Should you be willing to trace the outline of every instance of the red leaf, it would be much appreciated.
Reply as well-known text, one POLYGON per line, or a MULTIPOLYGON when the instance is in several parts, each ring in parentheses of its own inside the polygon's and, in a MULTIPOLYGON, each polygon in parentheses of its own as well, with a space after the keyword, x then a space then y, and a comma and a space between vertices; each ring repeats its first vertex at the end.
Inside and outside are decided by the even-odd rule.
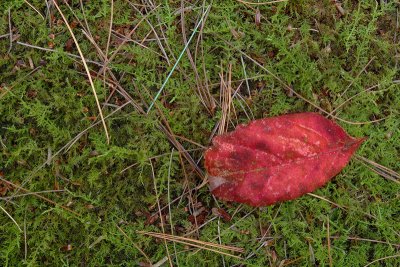
POLYGON ((321 187, 346 166, 354 152, 365 139, 352 138, 337 124, 316 113, 297 113, 253 121, 246 125, 239 125, 235 131, 214 138, 212 147, 205 152, 205 166, 208 173, 210 189, 215 196, 224 200, 244 203, 254 206, 264 206, 271 205, 277 202, 294 199, 321 187))

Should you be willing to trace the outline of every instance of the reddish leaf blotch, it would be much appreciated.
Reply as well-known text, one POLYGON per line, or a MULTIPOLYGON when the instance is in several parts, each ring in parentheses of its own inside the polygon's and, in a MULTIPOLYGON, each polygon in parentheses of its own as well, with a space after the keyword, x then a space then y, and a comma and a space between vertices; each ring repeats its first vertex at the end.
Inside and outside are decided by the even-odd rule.
POLYGON ((208 174, 210 188, 213 194, 220 199, 248 204, 254 206, 264 206, 271 205, 277 202, 294 199, 307 193, 311 192, 325 184, 345 167, 353 154, 366 138, 354 138, 350 136, 336 123, 316 113, 297 113, 253 121, 246 125, 240 125, 232 132, 213 138, 213 146, 208 149, 205 154, 205 164, 208 174))

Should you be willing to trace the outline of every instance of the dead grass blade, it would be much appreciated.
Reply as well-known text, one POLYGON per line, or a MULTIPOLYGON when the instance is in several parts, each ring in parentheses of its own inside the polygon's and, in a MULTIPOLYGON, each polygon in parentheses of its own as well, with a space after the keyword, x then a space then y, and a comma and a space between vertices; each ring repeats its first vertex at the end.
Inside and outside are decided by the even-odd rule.
POLYGON ((81 50, 78 42, 67 20, 57 3, 57 1, 53 1, 53 3, 56 8, 60 14, 73 39, 77 49, 80 56, 86 72, 95 98, 96 104, 98 108, 100 117, 104 128, 107 140, 108 145, 110 141, 110 139, 109 135, 102 111, 95 87, 88 67, 84 56, 81 50))
POLYGON ((67 207, 61 205, 55 202, 34 192, 32 192, 26 189, 11 182, 5 179, 1 176, 0 175, 0 180, 9 185, 15 188, 24 192, 29 193, 49 203, 55 205, 53 206, 59 207, 79 217, 80 217, 80 214, 72 210, 67 207))
POLYGON ((7 93, 11 93, 12 95, 12 89, 18 85, 19 83, 20 82, 28 78, 40 69, 41 69, 41 66, 39 66, 32 70, 21 78, 18 79, 14 81, 14 84, 9 87, 4 87, 2 88, 4 92, 0 93, 0 101, 7 93))
POLYGON ((0 209, 10 218, 20 231, 20 232, 24 232, 22 230, 18 224, 12 216, 1 206, 0 205, 0 209))
MULTIPOLYGON (((221 246, 222 244, 222 242, 220 232, 221 232, 220 229, 220 219, 218 219, 217 223, 218 221, 217 231, 218 229, 218 241, 221 246)), ((224 267, 227 265, 225 265, 225 261, 224 257, 221 256, 223 264, 224 267)))
MULTIPOLYGON (((163 55, 143 44, 146 41, 152 41, 152 39, 145 39, 139 42, 139 41, 131 39, 132 38, 123 35, 113 30, 112 31, 113 35, 117 38, 121 40, 121 42, 126 42, 124 43, 131 42, 137 45, 154 53, 161 58, 163 58, 166 60, 168 59, 163 55)), ((151 33, 151 32, 152 31, 148 32, 151 33)))
MULTIPOLYGON (((164 40, 166 43, 166 39, 165 36, 164 36, 160 38, 156 30, 152 24, 146 16, 145 19, 145 20, 148 25, 151 29, 149 32, 141 42, 137 42, 138 45, 140 46, 144 46, 143 44, 150 34, 153 33, 155 37, 155 39, 159 47, 162 54, 158 54, 160 53, 154 51, 154 52, 167 61, 168 66, 172 65, 171 64, 170 60, 164 47, 161 41, 162 40, 164 40)), ((137 6, 129 1, 128 2, 140 15, 142 12, 139 8, 135 7, 137 6)), ((154 10, 157 7, 153 5, 154 10)), ((160 29, 163 28, 161 27, 163 26, 159 25, 160 29)), ((164 35, 162 31, 161 31, 163 35, 164 35)), ((148 49, 150 48, 145 47, 148 49)))
POLYGON ((26 218, 26 211, 25 209, 24 220, 24 259, 26 262, 28 251, 27 236, 26 218))
MULTIPOLYGON (((257 252, 263 248, 271 239, 269 239, 267 235, 270 231, 271 227, 273 226, 272 223, 275 220, 279 213, 281 209, 282 205, 282 203, 280 203, 278 208, 274 215, 272 220, 265 232, 260 239, 258 243, 260 244, 256 250, 250 253, 246 256, 245 260, 247 260, 255 256, 257 252), (267 240, 268 239, 270 240, 267 240)), ((252 213, 254 211, 253 209, 252 213)), ((256 207, 255 209, 257 209, 256 207)))
POLYGON ((251 99, 250 85, 249 84, 246 68, 243 58, 242 54, 241 56, 241 60, 243 71, 243 73, 245 78, 246 86, 248 94, 248 95, 251 99))
POLYGON ((172 130, 170 126, 168 121, 163 113, 163 112, 158 106, 156 102, 154 102, 156 108, 160 117, 159 129, 165 134, 167 138, 174 146, 179 152, 179 155, 182 155, 187 161, 195 172, 200 176, 203 182, 205 180, 205 176, 204 172, 196 163, 191 156, 183 146, 175 137, 175 135, 172 130))
POLYGON ((39 14, 40 17, 44 20, 45 20, 45 18, 33 5, 26 0, 23 1, 30 7, 38 14, 39 14))
MULTIPOLYGON (((172 215, 171 204, 170 183, 171 173, 171 169, 174 151, 174 147, 171 151, 170 156, 168 170, 167 189, 168 207, 169 221, 171 230, 171 234, 174 235, 174 227, 172 215)), ((177 264, 178 267, 179 265, 179 263, 177 251, 175 241, 173 244, 174 249, 174 253, 177 264)), ((161 216, 161 210, 159 206, 159 212, 161 216)))

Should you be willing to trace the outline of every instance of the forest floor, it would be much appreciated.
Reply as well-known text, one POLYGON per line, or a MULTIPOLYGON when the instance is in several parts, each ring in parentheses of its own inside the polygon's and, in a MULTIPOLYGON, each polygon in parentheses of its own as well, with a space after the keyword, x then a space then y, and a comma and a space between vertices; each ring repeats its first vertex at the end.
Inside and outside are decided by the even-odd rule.
POLYGON ((239 0, 201 1, 156 1, 17 0, 0 2, 0 266, 349 266, 400 266, 400 131, 399 6, 397 1, 312 1, 300 0, 257 3, 239 0), (205 184, 204 152, 216 134, 235 129, 236 125, 260 118, 305 111, 318 112, 334 120, 354 137, 368 137, 346 168, 323 188, 295 200, 260 208, 215 200, 205 184))

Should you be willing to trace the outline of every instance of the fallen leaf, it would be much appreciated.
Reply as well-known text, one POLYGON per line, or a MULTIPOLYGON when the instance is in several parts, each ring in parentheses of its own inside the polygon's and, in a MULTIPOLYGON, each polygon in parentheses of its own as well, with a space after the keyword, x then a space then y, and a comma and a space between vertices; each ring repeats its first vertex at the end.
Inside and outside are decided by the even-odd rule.
POLYGON ((346 166, 353 154, 366 138, 354 138, 350 136, 336 123, 316 113, 298 113, 262 119, 251 122, 247 125, 239 125, 235 131, 215 137, 213 141, 213 146, 205 152, 205 165, 208 175, 210 189, 215 196, 223 200, 244 203, 254 206, 267 206, 281 201, 292 200, 323 186, 346 166))

